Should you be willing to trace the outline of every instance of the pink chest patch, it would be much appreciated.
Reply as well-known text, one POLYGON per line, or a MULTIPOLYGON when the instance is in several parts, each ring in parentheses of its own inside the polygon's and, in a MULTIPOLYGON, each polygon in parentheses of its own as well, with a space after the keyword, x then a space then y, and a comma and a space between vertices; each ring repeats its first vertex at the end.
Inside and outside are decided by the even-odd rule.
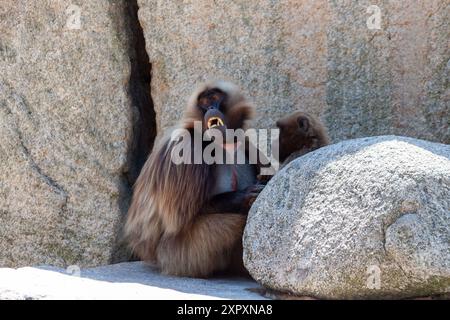
POLYGON ((232 191, 237 191, 238 183, 236 168, 233 168, 232 170, 231 187, 232 191))
MULTIPOLYGON (((236 151, 241 145, 240 141, 236 143, 229 143, 223 144, 223 149, 224 147, 225 152, 234 154, 236 151)), ((238 187, 238 177, 237 172, 235 167, 232 168, 231 187, 232 191, 237 191, 238 187)))

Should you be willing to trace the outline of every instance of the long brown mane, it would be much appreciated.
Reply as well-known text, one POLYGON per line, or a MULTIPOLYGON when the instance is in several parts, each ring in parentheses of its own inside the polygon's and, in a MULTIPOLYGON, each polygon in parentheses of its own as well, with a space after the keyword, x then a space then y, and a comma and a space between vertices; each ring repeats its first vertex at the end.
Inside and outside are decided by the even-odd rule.
MULTIPOLYGON (((134 192, 125 227, 125 235, 134 253, 144 260, 154 262, 166 273, 193 276, 207 276, 213 271, 227 268, 235 254, 241 262, 240 250, 243 228, 246 220, 245 216, 232 213, 201 215, 201 209, 209 197, 208 192, 211 188, 213 167, 204 163, 200 164, 174 164, 171 158, 176 139, 167 135, 157 143, 142 170, 134 187, 134 192)), ((189 130, 189 137, 193 140, 194 128, 194 121, 202 121, 201 115, 195 107, 198 95, 208 87, 219 87, 229 95, 228 107, 227 111, 233 126, 243 127, 253 113, 253 108, 235 86, 222 82, 213 82, 202 86, 193 94, 189 101, 185 114, 178 127, 189 130)), ((192 142, 190 151, 194 151, 192 142)))

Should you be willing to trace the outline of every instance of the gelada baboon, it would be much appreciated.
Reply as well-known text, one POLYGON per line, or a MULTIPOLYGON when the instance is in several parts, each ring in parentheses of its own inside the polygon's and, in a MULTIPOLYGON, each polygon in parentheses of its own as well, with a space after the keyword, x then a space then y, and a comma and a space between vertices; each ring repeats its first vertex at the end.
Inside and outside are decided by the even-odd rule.
MULTIPOLYGON (((217 272, 226 271, 245 273, 242 260, 242 236, 247 214, 250 206, 262 187, 256 184, 257 167, 248 163, 244 164, 174 164, 170 156, 177 140, 168 136, 160 140, 151 153, 142 170, 134 187, 134 192, 125 227, 125 233, 133 251, 140 259, 156 264, 164 274, 197 277, 207 277, 217 272)), ((195 132, 194 123, 200 121, 202 134, 207 130, 218 129, 223 133, 227 129, 245 129, 247 120, 252 117, 254 109, 236 86, 227 82, 217 81, 204 84, 190 97, 185 114, 178 127, 188 131, 191 140, 195 132)), ((203 142, 201 149, 203 150, 212 142, 203 142)), ((224 143, 224 148, 231 144, 224 143)))
POLYGON ((291 114, 277 121, 276 125, 280 130, 278 142, 279 150, 279 161, 282 167, 286 165, 293 160, 307 153, 315 150, 331 143, 325 127, 320 120, 310 114, 298 111, 291 114))

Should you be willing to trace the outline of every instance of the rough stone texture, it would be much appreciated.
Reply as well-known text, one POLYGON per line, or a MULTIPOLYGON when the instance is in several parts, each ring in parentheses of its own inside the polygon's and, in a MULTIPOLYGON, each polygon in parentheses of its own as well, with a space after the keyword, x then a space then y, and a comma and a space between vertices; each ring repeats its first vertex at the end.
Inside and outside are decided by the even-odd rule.
POLYGON ((277 173, 262 192, 250 210, 244 236, 244 264, 255 279, 270 288, 320 298, 400 298, 425 296, 450 292, 450 146, 416 139, 392 136, 383 136, 350 140, 325 147, 299 158, 277 173), (380 270, 380 288, 376 289, 376 273, 380 270))
POLYGON ((0 299, 155 299, 159 300, 180 299, 248 299, 255 300, 264 298, 253 290, 262 288, 252 280, 237 278, 217 278, 205 280, 199 279, 163 276, 151 267, 141 262, 131 262, 89 269, 69 269, 70 273, 62 269, 48 268, 40 268, 0 269, 0 299))
POLYGON ((74 11, 66 11, 70 4, 66 1, 12 1, 2 1, 0 8, 0 260, 0 266, 19 266, 43 263, 59 265, 96 265, 108 263, 117 253, 117 238, 122 214, 126 209, 129 187, 125 178, 127 160, 133 127, 133 114, 127 86, 130 76, 130 58, 128 52, 127 28, 124 1, 108 1, 72 2, 79 5, 81 17, 81 29, 69 29, 66 22, 73 22, 74 11))
POLYGON ((152 91, 159 131, 174 124, 180 117, 187 98, 197 83, 208 78, 225 78, 240 84, 255 102, 258 110, 256 124, 261 127, 271 127, 276 119, 288 112, 299 109, 321 116, 329 128, 333 140, 383 134, 407 135, 446 143, 450 143, 449 77, 450 65, 450 50, 447 42, 450 37, 449 15, 450 5, 446 0, 416 1, 302 1, 190 0, 186 1, 138 0, 140 7, 139 16, 146 38, 146 44, 153 70, 152 91), (370 30, 365 23, 371 14, 366 9, 375 3, 381 10, 381 30, 370 30))

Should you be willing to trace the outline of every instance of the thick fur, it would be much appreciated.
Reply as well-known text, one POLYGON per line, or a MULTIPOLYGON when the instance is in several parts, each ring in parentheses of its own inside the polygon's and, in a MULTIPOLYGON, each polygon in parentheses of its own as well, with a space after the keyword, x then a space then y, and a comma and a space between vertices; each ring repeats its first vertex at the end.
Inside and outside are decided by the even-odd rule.
MULTIPOLYGON (((173 143, 168 135, 158 142, 144 166, 134 188, 134 192, 125 227, 125 232, 132 249, 137 256, 158 266, 162 273, 181 276, 206 277, 216 272, 230 270, 245 272, 242 262, 242 236, 247 216, 234 213, 205 214, 202 209, 211 197, 208 193, 212 185, 213 166, 204 164, 172 164, 171 153, 173 143)), ((230 128, 242 128, 253 113, 253 108, 234 85, 222 81, 207 83, 198 88, 191 97, 179 127, 193 130, 193 121, 202 121, 202 115, 196 107, 198 94, 208 89, 218 88, 227 93, 228 97, 226 117, 230 128)))
POLYGON ((283 167, 295 159, 307 153, 329 144, 331 143, 326 129, 319 119, 310 114, 298 111, 291 114, 277 121, 277 126, 280 130, 280 135, 278 140, 280 161, 282 167, 283 167))

